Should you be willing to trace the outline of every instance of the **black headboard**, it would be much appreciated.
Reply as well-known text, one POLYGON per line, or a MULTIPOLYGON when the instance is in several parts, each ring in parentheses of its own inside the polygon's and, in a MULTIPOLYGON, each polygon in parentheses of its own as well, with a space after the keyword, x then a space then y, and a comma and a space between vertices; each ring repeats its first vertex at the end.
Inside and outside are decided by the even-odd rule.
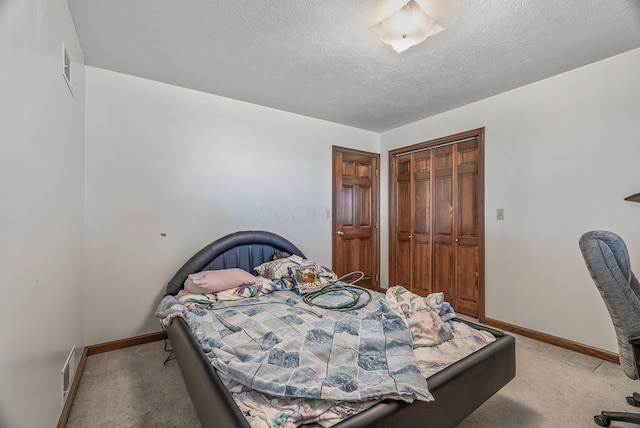
POLYGON ((252 273, 255 266, 271 259, 274 253, 283 252, 304 257, 303 253, 292 243, 281 236, 271 232, 263 231, 240 231, 225 236, 204 247, 188 260, 177 272, 166 286, 165 295, 176 295, 182 288, 189 274, 206 270, 213 270, 229 268, 239 268, 252 273))

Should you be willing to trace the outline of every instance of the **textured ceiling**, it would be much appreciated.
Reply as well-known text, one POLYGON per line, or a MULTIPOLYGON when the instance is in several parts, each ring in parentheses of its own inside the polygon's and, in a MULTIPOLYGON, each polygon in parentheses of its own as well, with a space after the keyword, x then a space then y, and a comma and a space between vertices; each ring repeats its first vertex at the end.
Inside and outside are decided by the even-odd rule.
POLYGON ((384 15, 388 0, 68 0, 87 65, 98 67, 373 131, 380 132, 433 115, 633 49, 640 47, 640 0, 417 0, 446 30, 398 55, 367 28, 384 15))

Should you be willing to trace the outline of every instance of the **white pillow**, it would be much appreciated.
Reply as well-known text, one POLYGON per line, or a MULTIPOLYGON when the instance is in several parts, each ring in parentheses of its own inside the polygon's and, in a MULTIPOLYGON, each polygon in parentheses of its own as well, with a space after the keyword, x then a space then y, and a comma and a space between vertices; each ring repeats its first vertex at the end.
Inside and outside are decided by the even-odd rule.
POLYGON ((289 267, 299 266, 299 264, 294 262, 288 258, 282 258, 271 261, 266 262, 258 266, 254 267, 254 270, 261 276, 271 280, 277 280, 283 277, 289 277, 289 267))

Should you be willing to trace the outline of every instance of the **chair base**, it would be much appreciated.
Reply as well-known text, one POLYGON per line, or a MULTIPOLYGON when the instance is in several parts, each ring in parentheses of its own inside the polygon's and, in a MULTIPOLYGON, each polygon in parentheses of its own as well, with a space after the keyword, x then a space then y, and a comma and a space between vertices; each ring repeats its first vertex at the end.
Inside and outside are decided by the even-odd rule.
POLYGON ((608 427, 612 421, 628 422, 638 424, 640 424, 640 414, 624 412, 610 412, 604 411, 599 415, 594 416, 594 422, 598 425, 602 427, 608 427))
POLYGON ((636 407, 640 407, 640 394, 635 392, 634 392, 632 396, 626 397, 626 400, 629 405, 636 407))

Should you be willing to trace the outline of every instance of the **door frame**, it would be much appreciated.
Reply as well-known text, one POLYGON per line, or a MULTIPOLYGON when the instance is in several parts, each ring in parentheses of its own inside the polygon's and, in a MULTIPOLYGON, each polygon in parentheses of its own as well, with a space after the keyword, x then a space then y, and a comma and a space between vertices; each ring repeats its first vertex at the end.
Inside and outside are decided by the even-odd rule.
POLYGON ((388 238, 389 262, 388 269, 390 287, 395 281, 395 274, 396 256, 393 243, 396 235, 395 227, 396 193, 394 180, 396 175, 395 158, 399 155, 432 147, 445 144, 455 144, 460 140, 478 138, 478 214, 478 229, 480 246, 479 250, 478 283, 478 320, 483 323, 485 316, 485 218, 484 201, 485 197, 484 178, 484 127, 407 146, 388 151, 389 170, 388 179, 388 192, 389 196, 388 204, 389 234, 388 238))
POLYGON ((336 265, 336 251, 338 231, 336 226, 337 210, 337 176, 336 153, 347 153, 377 158, 377 168, 374 176, 372 180, 372 222, 374 226, 373 239, 373 247, 371 251, 372 257, 372 284, 375 288, 380 289, 380 229, 379 225, 380 219, 380 176, 379 172, 380 166, 380 154, 376 153, 344 147, 332 145, 332 245, 332 267, 336 265))

